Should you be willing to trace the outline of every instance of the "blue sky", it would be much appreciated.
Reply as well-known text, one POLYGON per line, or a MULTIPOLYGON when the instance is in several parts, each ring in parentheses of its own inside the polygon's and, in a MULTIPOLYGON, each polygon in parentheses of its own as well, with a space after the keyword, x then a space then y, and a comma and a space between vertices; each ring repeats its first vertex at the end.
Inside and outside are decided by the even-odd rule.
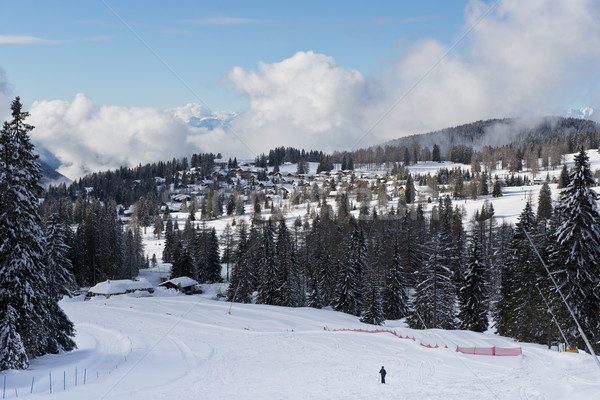
POLYGON ((3 19, 0 35, 15 35, 13 42, 28 41, 32 44, 8 44, 1 47, 0 65, 5 71, 13 92, 28 103, 41 99, 71 99, 76 93, 83 92, 99 103, 133 106, 175 107, 202 99, 211 109, 238 111, 246 106, 246 100, 228 90, 224 78, 232 67, 255 68, 259 61, 269 63, 280 61, 300 51, 312 51, 332 56, 340 66, 356 69, 366 75, 376 73, 408 44, 425 37, 433 37, 449 45, 462 31, 464 2, 448 1, 391 1, 377 2, 351 1, 306 1, 298 2, 264 1, 253 2, 243 1, 209 2, 187 1, 168 2, 146 1, 37 1, 3 2, 3 14, 23 17, 3 19), (189 88, 182 84, 139 39, 143 39, 162 60, 185 81, 189 88), (130 26, 139 38, 122 23, 130 26))
POLYGON ((600 3, 594 0, 334 1, 270 1, 178 2, 136 1, 37 1, 3 2, 0 30, 0 115, 5 115, 11 98, 18 95, 32 115, 34 143, 51 151, 61 162, 60 171, 74 178, 91 171, 185 156, 195 152, 220 152, 227 156, 252 158, 278 145, 327 151, 350 150, 383 143, 388 140, 490 118, 527 117, 530 122, 548 115, 565 115, 567 107, 600 107, 600 3), (232 111, 237 115, 229 127, 210 129, 189 126, 190 117, 229 116, 232 111))

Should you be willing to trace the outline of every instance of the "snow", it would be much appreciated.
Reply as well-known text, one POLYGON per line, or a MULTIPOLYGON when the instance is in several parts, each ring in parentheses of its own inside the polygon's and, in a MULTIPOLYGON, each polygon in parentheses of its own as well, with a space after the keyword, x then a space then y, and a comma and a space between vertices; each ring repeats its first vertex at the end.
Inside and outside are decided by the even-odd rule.
POLYGON ((153 285, 144 278, 141 278, 137 280, 109 280, 101 282, 89 289, 89 293, 90 292, 97 295, 108 295, 119 294, 136 291, 137 290, 145 290, 152 289, 153 285))
POLYGON ((191 278, 187 277, 177 277, 163 283, 160 285, 164 285, 168 283, 172 283, 175 287, 176 286, 180 288, 184 288, 193 286, 198 285, 197 281, 191 278))
MULTIPOLYGON (((2 371, 0 385, 6 377, 3 398, 15 398, 94 399, 351 399, 583 399, 600 398, 600 371, 591 356, 585 353, 560 353, 541 345, 522 343, 489 332, 481 333, 457 330, 412 330, 400 321, 386 321, 383 327, 362 324, 357 317, 326 309, 290 308, 224 302, 220 296, 227 291, 227 284, 202 285, 202 295, 186 296, 171 290, 156 290, 152 296, 139 298, 123 295, 96 297, 84 302, 83 297, 62 300, 61 305, 75 325, 78 349, 69 353, 44 356, 33 360, 28 371, 2 371), (455 351, 457 347, 479 347, 522 348, 522 355, 501 357, 462 354, 455 351), (346 329, 371 331, 382 328, 412 339, 401 339, 387 332, 373 333, 340 330, 346 329), (378 371, 382 365, 387 369, 386 385, 380 384, 378 371), (427 348, 420 343, 440 347, 427 348)), ((514 223, 529 199, 536 208, 540 185, 505 187, 501 198, 483 197, 477 200, 453 201, 465 209, 467 222, 486 200, 492 202, 496 217, 514 223)), ((141 271, 140 276, 155 287, 169 274, 169 266, 159 261, 157 267, 141 271)), ((424 173, 457 166, 449 163, 420 163, 409 167, 412 173, 424 173)), ((161 256, 164 243, 145 234, 145 253, 161 256)), ((290 221, 306 212, 306 204, 287 210, 286 218, 290 221)), ((224 217, 209 223, 221 234, 226 224, 233 221, 234 217, 224 217)), ((600 167, 600 153, 588 151, 592 172, 600 167)), ((558 168, 550 171, 540 170, 539 178, 559 176, 558 168)), ((296 165, 281 165, 282 172, 295 172, 296 165)), ((558 197, 557 185, 550 185, 554 199, 558 197)), ((572 156, 566 156, 567 167, 573 166, 572 156)), ((179 213, 180 227, 188 215, 179 213)), ((504 176, 505 171, 496 171, 493 175, 504 176)), ((311 163, 310 172, 316 171, 316 164, 311 163)), ((424 204, 427 213, 432 205, 424 204)))
POLYGON ((372 333, 335 330, 340 329, 360 329, 373 330, 382 328, 360 323, 357 317, 325 309, 296 308, 230 303, 214 300, 214 293, 223 289, 223 284, 203 285, 204 295, 134 298, 124 295, 83 301, 82 297, 64 300, 60 303, 76 326, 78 350, 65 354, 44 356, 34 360, 28 371, 6 371, 6 398, 26 398, 48 398, 52 379, 52 399, 100 398, 105 399, 349 399, 463 399, 534 398, 557 399, 588 399, 600 396, 600 372, 590 355, 583 353, 559 353, 540 345, 521 343, 489 333, 482 334, 466 331, 420 330, 408 329, 401 321, 387 321, 383 327, 409 339, 401 339, 389 333, 372 333), (456 347, 522 347, 523 355, 514 357, 477 356, 456 353, 456 347), (388 372, 385 386, 380 384, 378 372, 382 364, 388 372), (436 346, 440 348, 426 348, 419 343, 436 346))

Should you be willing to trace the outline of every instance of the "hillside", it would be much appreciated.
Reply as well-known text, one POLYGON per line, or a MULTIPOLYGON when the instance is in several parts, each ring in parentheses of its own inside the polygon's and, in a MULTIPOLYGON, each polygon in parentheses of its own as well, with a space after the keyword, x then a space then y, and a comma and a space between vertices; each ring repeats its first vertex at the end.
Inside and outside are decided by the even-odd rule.
POLYGON ((449 147, 461 145, 470 146, 479 151, 484 146, 500 147, 507 145, 518 146, 522 144, 532 145, 551 142, 554 138, 561 138, 574 133, 595 133, 599 126, 596 122, 579 118, 566 118, 554 116, 539 118, 517 118, 495 119, 475 122, 432 132, 404 137, 384 143, 380 146, 402 146, 409 147, 415 143, 423 147, 431 147, 435 144, 439 145, 444 154, 449 147))
POLYGON ((599 371, 588 354, 556 353, 540 345, 520 343, 488 333, 480 334, 466 331, 414 330, 397 321, 389 321, 382 327, 412 339, 400 339, 388 333, 341 332, 335 329, 377 329, 358 322, 356 317, 329 310, 300 309, 255 305, 232 304, 214 299, 219 287, 204 285, 205 294, 201 296, 186 296, 163 292, 149 298, 115 296, 84 301, 80 298, 64 301, 62 305, 76 325, 78 350, 64 355, 43 357, 35 360, 28 371, 8 371, 5 398, 49 398, 52 377, 52 398, 65 399, 97 398, 106 399, 246 399, 440 399, 589 399, 600 395, 599 371), (523 355, 513 357, 481 356, 456 353, 456 346, 522 347, 523 355), (383 364, 388 372, 386 386, 379 384, 378 371, 383 364), (434 349, 423 347, 420 343, 441 346, 434 349))

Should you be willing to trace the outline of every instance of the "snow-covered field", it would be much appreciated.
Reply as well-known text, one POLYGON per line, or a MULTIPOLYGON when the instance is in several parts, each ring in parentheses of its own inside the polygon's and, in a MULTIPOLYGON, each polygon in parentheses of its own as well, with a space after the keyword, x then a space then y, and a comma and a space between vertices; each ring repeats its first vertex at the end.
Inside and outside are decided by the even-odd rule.
POLYGON ((396 321, 389 321, 382 327, 415 339, 400 339, 389 333, 371 333, 334 331, 341 328, 374 330, 378 327, 361 324, 356 317, 333 311, 306 308, 292 309, 274 306, 231 304, 215 298, 224 285, 205 286, 204 295, 187 296, 161 290, 152 297, 115 296, 84 301, 80 298, 64 300, 62 305, 76 326, 78 349, 70 353, 36 359, 28 371, 7 371, 4 397, 74 399, 424 399, 581 399, 600 398, 600 371, 589 354, 557 353, 539 345, 521 343, 489 333, 482 334, 465 331, 413 330, 396 321), (455 351, 457 345, 487 347, 522 347, 524 355, 513 357, 466 355, 455 351), (378 370, 383 365, 387 370, 387 385, 379 384, 378 370), (420 343, 440 346, 432 349, 423 347, 420 343))
MULTIPOLYGON (((75 325, 78 349, 66 354, 45 356, 34 360, 27 371, 6 371, 0 374, 2 398, 111 399, 474 399, 600 399, 600 370, 589 354, 559 353, 544 346, 516 342, 489 332, 482 334, 467 331, 413 330, 398 321, 389 321, 382 327, 361 324, 356 317, 329 310, 297 309, 259 305, 229 304, 216 296, 226 291, 226 284, 204 285, 204 294, 191 296, 180 295, 168 290, 158 290, 152 297, 115 296, 84 301, 82 297, 63 300, 62 305, 75 325), (467 347, 522 347, 522 356, 508 357, 466 355, 455 351, 457 345, 467 347), (338 329, 393 329, 400 335, 416 339, 401 339, 389 333, 344 332, 338 329), (383 364, 387 370, 387 385, 380 385, 378 371, 383 364), (440 346, 432 349, 420 343, 440 346)), ((464 206, 466 225, 485 200, 492 201, 497 219, 514 223, 529 198, 536 209, 540 185, 505 188, 502 198, 483 197, 477 200, 454 201, 464 206)), ((156 269, 143 271, 141 275, 156 285, 168 272, 168 267, 160 262, 156 269)), ((146 253, 161 258, 163 242, 153 238, 149 230, 145 238, 146 253)), ((413 173, 434 172, 441 164, 422 163, 410 168, 413 173)), ((286 210, 288 221, 305 214, 306 205, 286 210)), ((210 223, 220 234, 233 217, 225 217, 210 223)), ((588 152, 593 171, 600 168, 600 155, 596 150, 588 152)), ((541 172, 537 177, 557 176, 561 169, 541 172)), ((187 215, 180 213, 176 216, 182 225, 187 215)), ((551 185, 554 198, 559 196, 555 185, 551 185)), ((572 156, 567 158, 567 165, 572 165, 572 156)))

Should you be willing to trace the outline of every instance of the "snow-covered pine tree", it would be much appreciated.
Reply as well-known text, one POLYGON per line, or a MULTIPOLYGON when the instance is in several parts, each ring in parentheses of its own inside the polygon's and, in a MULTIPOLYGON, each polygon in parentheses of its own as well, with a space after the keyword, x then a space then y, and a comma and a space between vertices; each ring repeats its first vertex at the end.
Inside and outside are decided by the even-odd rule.
POLYGON ((173 222, 171 217, 169 216, 166 223, 165 230, 165 243, 163 251, 162 258, 163 262, 169 263, 173 262, 173 255, 176 244, 177 246, 175 233, 173 230, 173 222))
POLYGON ((544 329, 547 325, 547 314, 538 290, 535 285, 545 284, 545 276, 539 261, 531 248, 525 235, 524 230, 528 232, 538 247, 540 247, 540 239, 536 231, 536 220, 530 204, 528 201, 514 229, 512 239, 508 247, 508 256, 501 278, 500 297, 496 315, 496 327, 499 334, 513 337, 519 340, 539 342, 545 335, 544 329))
POLYGON ((183 247, 180 241, 178 251, 175 252, 175 259, 172 264, 171 272, 170 277, 171 279, 179 277, 189 277, 193 279, 196 278, 194 261, 192 256, 187 248, 183 247))
POLYGON ((46 269, 47 288, 48 292, 47 307, 50 311, 49 320, 48 352, 55 354, 62 350, 69 351, 76 347, 72 338, 75 334, 73 325, 64 312, 57 304, 64 296, 71 296, 76 285, 72 271, 72 264, 68 256, 69 247, 66 243, 66 232, 69 228, 59 222, 58 214, 54 213, 49 217, 45 235, 46 241, 44 261, 46 269))
POLYGON ((408 314, 408 297, 405 284, 404 268, 402 262, 398 244, 396 244, 391 262, 388 268, 385 284, 383 291, 383 311, 385 319, 392 320, 396 320, 402 318, 408 314))
POLYGON ((53 321, 55 309, 48 309, 49 299, 46 271, 43 261, 44 249, 44 236, 38 211, 38 202, 42 190, 39 184, 41 177, 41 169, 28 134, 34 127, 25 123, 28 113, 22 111, 22 106, 18 97, 11 103, 12 121, 4 123, 0 135, 0 342, 2 346, 0 362, 0 369, 14 368, 19 369, 27 368, 30 359, 49 352, 48 339, 54 327, 53 321))
POLYGON ((261 276, 258 282, 256 304, 263 304, 278 305, 278 291, 280 286, 278 278, 278 266, 275 259, 275 253, 274 228, 272 219, 270 217, 263 227, 263 235, 259 252, 258 267, 258 272, 261 276))
POLYGON ((355 224, 353 232, 347 243, 347 251, 346 258, 340 263, 334 293, 334 297, 332 303, 334 310, 343 312, 354 315, 360 315, 362 304, 361 294, 362 278, 362 274, 364 267, 365 253, 365 246, 363 232, 355 224))
POLYGON ((375 273, 371 271, 366 281, 363 298, 362 309, 360 319, 361 322, 374 325, 382 325, 385 321, 382 305, 382 301, 378 281, 375 273))
POLYGON ((234 258, 234 263, 230 282, 227 293, 227 301, 233 302, 250 303, 252 302, 254 276, 249 249, 249 243, 246 231, 246 225, 243 220, 237 226, 237 235, 238 233, 237 247, 234 258))
MULTIPOLYGON (((553 271, 558 282, 560 288, 576 317, 592 343, 598 343, 599 338, 600 298, 597 287, 600 282, 600 212, 597 205, 598 195, 591 188, 596 182, 590 169, 588 156, 583 149, 574 157, 574 165, 569 176, 569 184, 561 191, 558 204, 555 211, 559 214, 560 223, 555 232, 556 244, 553 259, 560 263, 553 265, 553 271)), ((568 314, 562 313, 559 317, 559 324, 566 328, 566 334, 569 340, 581 347, 585 345, 578 333, 575 325, 568 314)))
POLYGON ((292 238, 284 218, 281 218, 278 225, 277 232, 277 239, 275 249, 275 253, 277 266, 279 287, 278 292, 278 304, 282 306, 295 307, 304 305, 304 291, 301 286, 301 277, 292 238))
POLYGON ((486 268, 481 259, 482 255, 482 250, 478 237, 480 236, 476 233, 471 236, 471 241, 466 266, 462 269, 464 270, 462 284, 458 292, 459 306, 459 310, 458 319, 460 328, 480 332, 487 330, 488 324, 488 297, 486 288, 487 284, 486 277, 486 268))
POLYGON ((448 256, 448 228, 444 227, 448 223, 443 223, 442 228, 432 237, 428 246, 429 259, 422 264, 415 274, 415 292, 411 301, 410 314, 406 320, 410 328, 432 328, 453 329, 455 324, 455 315, 456 287, 453 281, 453 273, 449 266, 451 260, 448 256))

